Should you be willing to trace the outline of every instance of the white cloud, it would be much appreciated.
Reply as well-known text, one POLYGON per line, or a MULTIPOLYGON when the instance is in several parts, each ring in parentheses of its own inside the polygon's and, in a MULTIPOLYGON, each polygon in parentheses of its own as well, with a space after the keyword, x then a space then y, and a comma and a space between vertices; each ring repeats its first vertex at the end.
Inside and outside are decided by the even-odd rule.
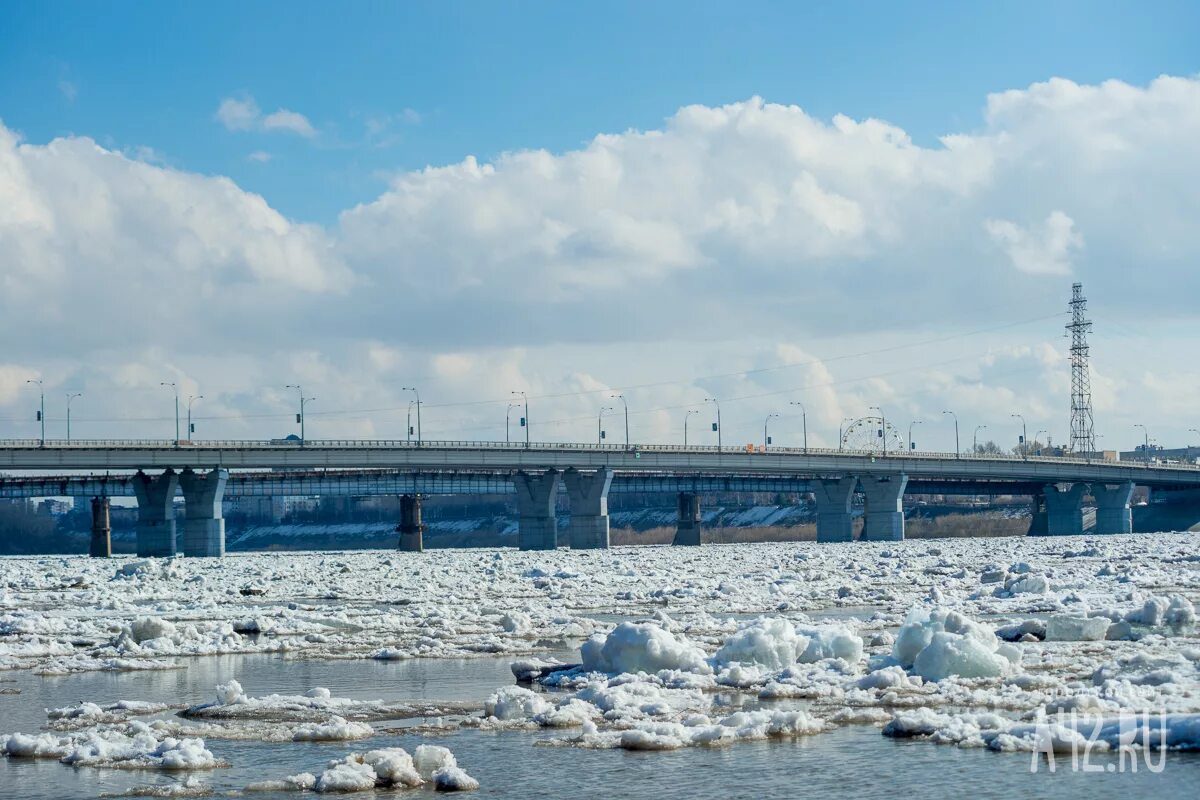
POLYGON ((991 219, 984 221, 985 228, 994 241, 1006 251, 1014 266, 1020 271, 1035 275, 1069 275, 1071 271, 1071 260, 1073 253, 1083 247, 1083 238, 1074 228, 1074 221, 1062 211, 1054 210, 1045 220, 1040 231, 1034 231, 1023 228, 1010 221, 991 219))
POLYGON ((227 97, 222 100, 215 114, 216 119, 230 131, 258 131, 263 132, 286 131, 308 138, 316 136, 316 131, 308 119, 301 113, 281 108, 271 113, 264 115, 252 97, 247 96, 242 98, 227 97))
POLYGON ((272 158, 271 153, 260 150, 251 152, 247 157, 247 160, 258 163, 268 163, 272 158))

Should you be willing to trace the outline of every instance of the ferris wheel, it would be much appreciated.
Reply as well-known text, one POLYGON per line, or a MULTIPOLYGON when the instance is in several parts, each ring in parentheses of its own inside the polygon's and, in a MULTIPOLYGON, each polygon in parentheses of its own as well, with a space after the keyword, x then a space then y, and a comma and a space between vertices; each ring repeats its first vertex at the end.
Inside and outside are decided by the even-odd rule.
POLYGON ((853 420, 843 431, 841 442, 841 449, 847 451, 890 453, 902 454, 908 452, 909 444, 901 434, 892 424, 877 416, 868 416, 853 420))

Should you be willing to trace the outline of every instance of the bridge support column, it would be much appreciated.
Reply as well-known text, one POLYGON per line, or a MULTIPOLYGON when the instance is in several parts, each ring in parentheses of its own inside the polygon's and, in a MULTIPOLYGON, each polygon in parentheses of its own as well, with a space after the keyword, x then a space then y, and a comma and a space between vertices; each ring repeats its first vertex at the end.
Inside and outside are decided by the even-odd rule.
POLYGON ((153 478, 140 471, 135 474, 132 480, 138 505, 137 536, 137 555, 142 557, 173 556, 177 553, 176 538, 176 524, 174 508, 174 499, 179 483, 179 475, 169 468, 162 475, 153 478))
POLYGON ((1095 534, 1121 534, 1132 533, 1132 511, 1130 503, 1134 489, 1133 482, 1125 482, 1114 486, 1099 484, 1092 484, 1092 493, 1097 505, 1095 534))
POLYGON ((851 507, 853 495, 859 479, 854 476, 848 476, 837 480, 817 480, 812 483, 813 494, 817 512, 817 542, 824 543, 853 541, 853 531, 851 507))
POLYGON ((568 528, 569 546, 573 549, 608 549, 610 542, 610 523, 608 513, 607 497, 613 477, 613 470, 606 467, 589 474, 579 472, 573 468, 566 470, 563 476, 570 504, 570 519, 568 528))
POLYGON ((904 539, 905 525, 902 504, 902 500, 909 477, 903 473, 898 475, 884 476, 866 476, 859 478, 866 499, 865 522, 861 537, 864 541, 900 541, 904 539))
POLYGON ((186 468, 178 477, 185 501, 185 514, 183 544, 183 555, 191 557, 223 557, 225 550, 225 523, 222 512, 223 496, 229 473, 223 469, 213 469, 203 475, 186 468))
POLYGON ((700 506, 700 495, 693 492, 679 492, 678 499, 677 530, 673 539, 672 545, 679 546, 701 546, 702 522, 700 506))
POLYGON ((1031 521, 1027 536, 1044 536, 1048 535, 1048 517, 1047 512, 1046 497, 1044 492, 1039 492, 1031 495, 1031 521))
POLYGON ((1045 493, 1047 516, 1047 535, 1056 536, 1081 535, 1083 531, 1082 499, 1087 488, 1085 484, 1077 483, 1062 491, 1054 484, 1045 486, 1045 493))
POLYGON ((562 473, 552 469, 540 475, 532 475, 521 471, 512 477, 516 489, 519 517, 518 542, 520 550, 553 550, 557 548, 556 499, 562 473))
POLYGON ((421 509, 421 498, 419 494, 412 495, 402 495, 400 501, 401 521, 396 530, 399 534, 398 550, 409 552, 423 552, 423 533, 425 527, 422 522, 421 509))
POLYGON ((110 501, 108 497, 94 497, 91 501, 92 520, 89 553, 90 557, 97 557, 106 558, 112 556, 111 542, 110 501))

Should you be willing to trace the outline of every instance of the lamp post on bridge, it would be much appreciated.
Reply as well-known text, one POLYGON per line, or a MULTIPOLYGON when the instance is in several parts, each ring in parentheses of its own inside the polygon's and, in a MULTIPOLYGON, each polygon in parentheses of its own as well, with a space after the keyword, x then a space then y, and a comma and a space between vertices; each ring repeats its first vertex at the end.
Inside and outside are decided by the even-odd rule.
POLYGON ((1022 457, 1027 459, 1028 455, 1028 442, 1026 422, 1022 414, 1014 413, 1010 415, 1013 418, 1018 418, 1021 420, 1022 424, 1021 451, 1022 457))
POLYGON ((802 413, 803 441, 803 452, 807 455, 807 435, 806 412, 806 407, 800 401, 790 401, 790 405, 800 406, 802 413))
POLYGON ((914 425, 923 424, 923 420, 912 420, 908 428, 908 445, 910 453, 915 451, 915 445, 912 433, 914 425))
POLYGON ((779 417, 778 413, 772 413, 767 415, 764 421, 763 446, 765 452, 767 450, 770 443, 770 438, 768 432, 768 427, 770 419, 779 417))
POLYGON ((880 437, 882 441, 882 455, 886 456, 887 452, 886 429, 886 419, 883 410, 877 406, 870 406, 868 410, 875 410, 879 412, 881 421, 880 430, 880 437))
POLYGON ((685 415, 683 444, 686 448, 688 445, 688 420, 692 414, 699 414, 699 410, 692 409, 686 411, 685 415))
POLYGON ((421 412, 421 402, 418 390, 414 387, 402 387, 402 391, 413 391, 415 398, 417 423, 416 427, 417 437, 417 442, 418 448, 422 443, 421 412))
POLYGON ((175 407, 175 447, 180 440, 180 428, 179 397, 178 388, 176 382, 160 382, 160 386, 165 387, 170 387, 174 393, 175 407))
POLYGON ((40 424, 40 446, 45 447, 45 417, 44 396, 43 381, 40 379, 28 379, 25 384, 35 384, 39 387, 40 405, 36 417, 40 424))
POLYGON ((71 440, 71 403, 73 399, 82 396, 82 393, 68 393, 66 397, 66 442, 69 444, 71 440))
POLYGON ((300 425, 301 436, 300 434, 301 447, 306 442, 305 426, 306 417, 305 410, 306 404, 310 402, 315 401, 315 397, 305 398, 301 385, 288 385, 284 388, 293 388, 297 389, 299 400, 299 412, 297 415, 297 421, 300 425))
MULTIPOLYGON (((526 392, 522 391, 512 391, 511 394, 519 396, 523 398, 524 411, 524 415, 521 419, 522 425, 525 429, 525 445, 527 449, 530 444, 530 425, 528 407, 528 400, 526 392)), ((418 418, 419 421, 419 413, 418 418)))
POLYGON ((954 421, 955 435, 955 450, 956 458, 961 458, 961 450, 959 442, 959 425, 957 416, 955 412, 947 410, 943 411, 943 415, 951 415, 954 421))
POLYGON ((842 453, 843 449, 844 427, 846 422, 853 422, 853 418, 843 418, 839 424, 838 445, 838 451, 842 453))
POLYGON ((973 456, 977 456, 979 454, 978 441, 978 432, 981 430, 987 429, 988 425, 980 425, 976 427, 973 436, 973 456))
MULTIPOLYGON (((1041 444, 1040 435, 1046 432, 1048 440, 1048 430, 1040 430, 1035 433, 1034 442, 1041 444)), ((1039 447, 1038 452, 1039 457, 1043 455, 1044 447, 1039 447)))
POLYGON ((192 406, 193 402, 200 399, 204 399, 203 394, 198 396, 190 396, 187 403, 187 440, 192 442, 192 435, 194 431, 194 426, 192 420, 192 406))
POLYGON ((1142 429, 1144 436, 1144 463, 1149 466, 1150 458, 1148 430, 1144 424, 1134 424, 1133 427, 1142 429))
MULTIPOLYGON (((1200 430, 1199 430, 1195 428, 1190 428, 1189 427, 1188 432, 1196 433, 1199 437, 1200 435, 1200 430)), ((1191 447, 1189 444, 1189 451, 1191 447)))
POLYGON ((410 443, 413 431, 412 422, 412 411, 415 404, 415 401, 410 400, 407 407, 406 418, 406 444, 410 443))
POLYGON ((598 416, 597 433, 597 445, 602 444, 605 437, 605 434, 602 428, 602 422, 603 416, 606 411, 613 411, 613 407, 602 407, 599 412, 598 416))
POLYGON ((629 412, 627 402, 623 394, 616 394, 609 396, 613 399, 621 399, 624 407, 625 439, 625 445, 627 449, 630 443, 629 438, 629 412))
POLYGON ((506 410, 506 444, 510 442, 510 426, 511 410, 515 408, 519 408, 521 404, 509 403, 506 410))
POLYGON ((716 408, 716 412, 717 420, 715 424, 715 428, 718 435, 718 449, 722 449, 722 441, 721 418, 719 402, 716 398, 706 398, 704 402, 710 402, 714 404, 716 408))

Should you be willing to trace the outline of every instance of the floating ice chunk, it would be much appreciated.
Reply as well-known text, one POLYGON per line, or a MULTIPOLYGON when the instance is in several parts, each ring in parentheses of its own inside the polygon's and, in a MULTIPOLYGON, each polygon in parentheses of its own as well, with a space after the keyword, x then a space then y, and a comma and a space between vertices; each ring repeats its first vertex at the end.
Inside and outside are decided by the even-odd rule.
POLYGON ((131 635, 134 641, 139 644, 146 641, 172 635, 176 630, 176 626, 169 621, 158 617, 140 617, 130 624, 131 635))
POLYGON ((811 663, 828 658, 838 658, 850 663, 855 663, 861 658, 863 651, 862 639, 843 625, 830 625, 817 628, 798 628, 796 633, 809 639, 808 646, 800 655, 798 660, 802 663, 811 663))
POLYGON ((433 773, 432 777, 436 791, 470 791, 478 789, 481 784, 458 766, 440 768, 433 773))
POLYGON ((1075 642, 1080 641, 1101 641, 1105 639, 1110 626, 1110 621, 1105 617, 1077 617, 1065 615, 1054 615, 1047 619, 1045 641, 1075 642))
POLYGON ((679 638, 653 623, 622 622, 604 638, 592 638, 581 647, 584 670, 607 673, 642 672, 653 673, 666 668, 707 674, 712 672, 703 651, 680 634, 679 638))
POLYGON ((906 672, 901 667, 893 666, 876 670, 859 679, 856 684, 859 688, 868 689, 884 689, 913 688, 914 684, 906 672))
POLYGON ((1194 605, 1182 595, 1172 595, 1164 616, 1164 624, 1178 634, 1190 633, 1194 629, 1197 617, 1194 605))
POLYGON ((1021 594, 1047 594, 1050 590, 1049 582, 1045 576, 1032 574, 1028 574, 1018 578, 1011 579, 1005 583, 1005 591, 1012 595, 1021 594))
POLYGON ((293 741, 345 741, 366 738, 374 735, 374 729, 368 724, 354 721, 350 721, 335 715, 326 722, 302 724, 293 733, 293 741))
POLYGON ((354 792, 375 789, 377 776, 373 767, 359 760, 354 756, 349 756, 342 761, 332 762, 316 781, 313 788, 318 792, 354 792))
POLYGON ((0 737, 0 748, 6 756, 24 758, 61 758, 71 751, 73 747, 71 737, 58 737, 47 733, 36 735, 29 735, 21 733, 15 733, 5 737, 0 737))
POLYGON ((746 625, 729 637, 713 657, 713 662, 719 666, 733 663, 761 665, 770 669, 778 670, 796 663, 802 653, 808 649, 810 639, 805 636, 798 636, 794 625, 784 618, 761 618, 746 625))
POLYGON ((304 696, 309 698, 326 699, 331 699, 331 693, 329 689, 322 687, 315 687, 305 692, 304 696))
POLYGON ((511 611, 503 615, 500 621, 501 625, 506 632, 513 633, 522 633, 530 630, 531 626, 530 616, 518 611, 511 611))
POLYGON ((74 766, 108 766, 122 768, 154 768, 170 770, 212 769, 222 765, 204 745, 204 739, 167 737, 160 740, 145 723, 133 722, 130 736, 116 730, 91 729, 82 734, 71 749, 60 758, 64 763, 74 766))
POLYGON ((448 748, 434 745, 419 745, 413 755, 413 761, 416 769, 422 777, 429 778, 438 770, 458 766, 455 757, 448 748))
POLYGON ((528 689, 518 686, 507 686, 499 689, 485 700, 485 715, 504 721, 509 720, 524 720, 531 719, 535 716, 550 711, 552 707, 542 696, 528 689))
POLYGON ((216 688, 217 698, 218 704, 228 706, 247 702, 248 699, 240 683, 235 679, 231 679, 227 684, 218 684, 216 688))
POLYGON ((1020 651, 1011 645, 1002 644, 990 629, 953 611, 936 610, 931 613, 917 609, 911 613, 899 632, 893 650, 893 657, 900 665, 911 668, 914 674, 931 681, 939 681, 952 676, 968 678, 999 677, 1010 674, 1020 659, 1020 651))
POLYGON ((282 779, 261 781, 247 785, 243 791, 250 792, 267 792, 293 790, 313 790, 318 779, 312 773, 300 773, 295 775, 288 776, 282 779))

